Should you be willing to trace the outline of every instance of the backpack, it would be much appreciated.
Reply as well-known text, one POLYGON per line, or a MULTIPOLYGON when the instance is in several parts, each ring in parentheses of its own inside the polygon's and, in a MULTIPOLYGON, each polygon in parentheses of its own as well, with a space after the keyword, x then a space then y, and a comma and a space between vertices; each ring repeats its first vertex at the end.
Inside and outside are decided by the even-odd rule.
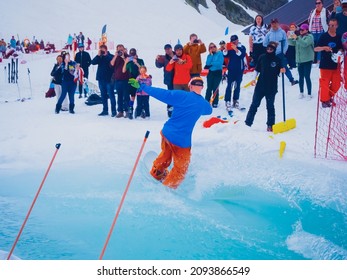
POLYGON ((102 104, 102 98, 97 94, 94 93, 90 95, 85 102, 86 105, 91 106, 99 104, 102 104))

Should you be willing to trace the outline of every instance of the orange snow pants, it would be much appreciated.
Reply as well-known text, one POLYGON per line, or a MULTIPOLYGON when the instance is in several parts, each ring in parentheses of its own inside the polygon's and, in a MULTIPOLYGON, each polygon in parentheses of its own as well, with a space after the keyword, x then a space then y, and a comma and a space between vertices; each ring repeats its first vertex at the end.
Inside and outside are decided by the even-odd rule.
POLYGON ((330 101, 330 98, 334 96, 340 88, 341 84, 341 79, 340 68, 338 68, 333 70, 329 69, 320 69, 320 78, 319 82, 320 88, 320 100, 321 102, 325 102, 330 101))
POLYGON ((162 135, 161 148, 162 150, 158 157, 154 160, 152 168, 150 174, 157 180, 161 181, 165 186, 176 189, 184 179, 188 169, 190 161, 191 153, 191 148, 182 148, 171 143, 162 135), (172 170, 168 171, 169 166, 173 160, 173 165, 172 170))

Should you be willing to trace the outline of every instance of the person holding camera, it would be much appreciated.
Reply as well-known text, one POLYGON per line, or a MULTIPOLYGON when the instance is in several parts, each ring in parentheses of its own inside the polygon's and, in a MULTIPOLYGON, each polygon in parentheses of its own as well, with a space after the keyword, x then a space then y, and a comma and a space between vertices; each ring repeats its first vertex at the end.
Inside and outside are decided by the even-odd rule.
POLYGON ((111 60, 112 60, 113 56, 107 49, 107 45, 100 45, 98 53, 91 62, 92 65, 98 65, 96 76, 96 80, 98 81, 98 84, 101 94, 103 109, 99 116, 104 116, 108 115, 108 98, 110 99, 111 107, 111 111, 112 117, 116 116, 116 103, 114 91, 114 85, 112 80, 113 68, 110 64, 111 60))
POLYGON ((129 57, 123 44, 117 45, 115 54, 110 63, 114 67, 114 71, 113 76, 115 82, 115 86, 117 93, 117 101, 118 105, 116 118, 127 117, 128 107, 130 99, 129 92, 129 87, 128 83, 129 77, 129 71, 123 72, 123 67, 125 63, 125 59, 129 57))
MULTIPOLYGON (((131 48, 129 52, 129 56, 125 59, 125 62, 123 66, 122 71, 124 73, 128 72, 129 74, 129 79, 132 78, 136 78, 140 75, 139 68, 144 65, 144 63, 143 59, 138 58, 137 52, 135 48, 131 48)), ((128 87, 130 98, 128 106, 127 116, 129 119, 133 119, 133 114, 134 108, 133 110, 134 105, 134 101, 136 96, 136 91, 137 90, 132 87, 128 87)))
POLYGON ((192 67, 190 71, 190 76, 193 77, 200 76, 202 68, 201 54, 206 52, 206 47, 204 43, 199 39, 197 35, 193 33, 193 34, 190 35, 190 41, 184 46, 183 50, 184 54, 186 54, 190 56, 192 60, 192 67))
POLYGON ((192 67, 192 60, 190 56, 186 54, 183 53, 183 47, 181 44, 177 44, 174 48, 175 54, 167 65, 165 69, 167 70, 165 71, 173 71, 174 75, 173 80, 173 85, 174 89, 179 89, 187 91, 189 91, 188 82, 189 84, 190 78, 190 71, 192 67))
POLYGON ((62 104, 67 94, 68 94, 69 98, 69 111, 71 114, 75 114, 74 109, 75 106, 74 101, 74 97, 75 91, 77 86, 74 80, 74 76, 76 68, 76 63, 70 59, 70 54, 66 52, 63 56, 63 62, 60 67, 60 71, 62 71, 62 92, 60 97, 56 105, 55 112, 58 115, 62 107, 62 104))
MULTIPOLYGON (((164 83, 167 87, 168 91, 173 89, 173 71, 167 71, 166 68, 167 64, 168 64, 175 54, 173 51, 172 46, 169 44, 165 44, 164 49, 166 54, 162 55, 157 55, 157 56, 155 60, 155 64, 157 68, 163 68, 164 76, 164 83)), ((172 114, 173 106, 169 104, 167 106, 167 113, 169 118, 170 118, 172 114)))
POLYGON ((218 50, 216 45, 212 41, 209 45, 209 53, 206 60, 206 65, 204 68, 209 70, 207 77, 207 88, 205 96, 205 99, 212 104, 213 108, 217 108, 219 99, 219 86, 222 79, 222 73, 224 58, 222 51, 218 50))
POLYGON ((240 88, 242 80, 245 67, 244 60, 246 53, 246 48, 240 43, 237 35, 232 35, 230 38, 230 42, 226 45, 226 49, 223 51, 223 55, 228 58, 229 61, 227 66, 228 70, 227 79, 227 88, 226 88, 224 100, 226 104, 226 109, 228 112, 232 112, 232 108, 239 108, 239 104, 240 88), (231 105, 231 93, 234 86, 233 93, 233 102, 231 105))

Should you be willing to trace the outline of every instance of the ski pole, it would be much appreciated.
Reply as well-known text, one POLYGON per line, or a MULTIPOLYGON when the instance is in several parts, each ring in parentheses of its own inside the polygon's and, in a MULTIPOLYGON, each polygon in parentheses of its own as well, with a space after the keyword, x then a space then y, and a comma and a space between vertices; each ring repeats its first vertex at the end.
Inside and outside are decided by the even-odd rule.
POLYGON ((137 166, 144 147, 147 140, 150 132, 148 131, 147 130, 141 147, 137 157, 133 168, 127 184, 124 192, 122 196, 121 201, 116 212, 116 214, 114 218, 109 232, 103 248, 99 258, 99 260, 102 260, 107 246, 108 244, 114 228, 124 201, 129 188, 134 174, 137 166))
POLYGON ((29 85, 30 87, 31 99, 32 97, 32 89, 30 75, 30 70, 28 67, 27 69, 29 81, 29 85))
POLYGON ((16 64, 15 62, 16 66, 14 67, 16 67, 15 74, 15 80, 17 84, 18 80, 18 58, 16 58, 16 64))
POLYGON ((40 192, 46 179, 54 160, 58 152, 61 145, 60 143, 55 144, 56 150, 50 163, 42 181, 31 205, 23 223, 18 234, 12 247, 8 255, 7 260, 10 260, 12 254, 19 239, 22 232, 29 217, 40 192))

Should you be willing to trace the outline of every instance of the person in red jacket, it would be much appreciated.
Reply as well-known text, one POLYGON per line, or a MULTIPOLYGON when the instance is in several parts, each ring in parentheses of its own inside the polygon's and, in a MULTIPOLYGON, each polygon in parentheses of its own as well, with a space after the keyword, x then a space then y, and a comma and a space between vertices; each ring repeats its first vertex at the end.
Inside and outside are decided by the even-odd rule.
POLYGON ((178 89, 182 90, 189 91, 189 87, 188 84, 191 78, 190 75, 190 71, 192 67, 192 60, 190 56, 186 54, 183 53, 183 47, 181 44, 177 44, 174 48, 175 54, 167 65, 165 69, 167 70, 165 71, 174 71, 173 84, 174 89, 178 89))

